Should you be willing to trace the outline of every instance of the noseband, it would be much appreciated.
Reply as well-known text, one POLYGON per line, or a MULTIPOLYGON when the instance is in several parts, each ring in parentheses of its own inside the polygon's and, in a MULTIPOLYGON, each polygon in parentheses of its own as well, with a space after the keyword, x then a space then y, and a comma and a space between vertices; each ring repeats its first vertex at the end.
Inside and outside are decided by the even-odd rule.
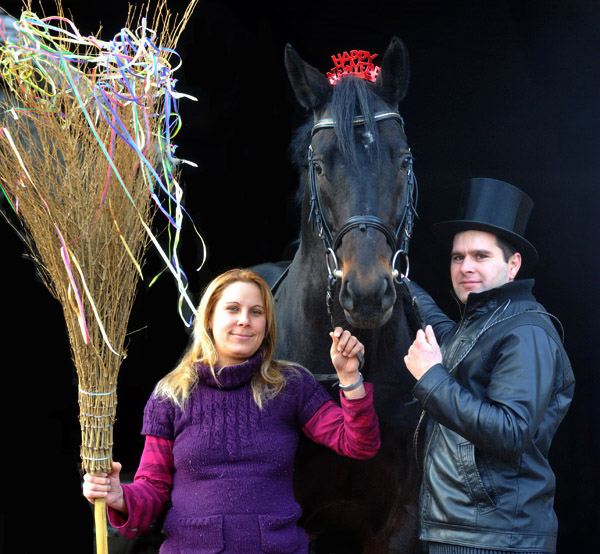
MULTIPOLYGON (((391 261, 392 276, 395 280, 399 274, 395 266, 398 256, 403 255, 406 261, 406 268, 404 275, 408 275, 408 249, 414 223, 414 219, 417 215, 416 208, 418 192, 416 178, 413 171, 412 156, 410 156, 407 177, 407 187, 405 204, 402 216, 395 230, 392 229, 378 217, 370 215, 354 215, 348 218, 334 234, 324 217, 319 194, 315 169, 312 162, 313 150, 311 143, 308 150, 308 165, 311 207, 309 217, 322 240, 325 249, 328 274, 327 309, 333 326, 333 292, 336 281, 343 276, 342 270, 338 268, 336 253, 344 236, 353 229, 358 228, 364 232, 369 226, 382 233, 394 254, 391 261)), ((387 119, 393 119, 398 121, 404 132, 404 121, 400 114, 393 112, 378 112, 372 117, 376 122, 387 119)), ((312 137, 321 129, 334 128, 337 123, 331 118, 324 118, 315 123, 311 132, 312 137)), ((363 116, 356 116, 353 121, 354 126, 365 124, 366 120, 363 116)))

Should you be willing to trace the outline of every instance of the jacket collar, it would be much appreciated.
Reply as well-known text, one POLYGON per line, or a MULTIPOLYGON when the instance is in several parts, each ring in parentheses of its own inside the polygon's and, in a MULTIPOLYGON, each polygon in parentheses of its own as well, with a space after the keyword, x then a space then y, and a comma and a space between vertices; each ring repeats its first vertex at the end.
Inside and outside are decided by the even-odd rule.
POLYGON ((524 279, 509 282, 499 287, 481 292, 469 294, 466 304, 462 305, 461 314, 463 317, 467 314, 482 312, 493 310, 507 301, 535 301, 532 291, 535 282, 534 279, 524 279))

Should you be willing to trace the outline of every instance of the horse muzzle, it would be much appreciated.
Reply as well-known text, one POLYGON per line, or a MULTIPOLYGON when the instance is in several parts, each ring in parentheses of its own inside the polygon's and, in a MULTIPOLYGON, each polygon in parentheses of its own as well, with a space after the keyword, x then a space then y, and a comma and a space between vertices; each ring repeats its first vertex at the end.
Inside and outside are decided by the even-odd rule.
POLYGON ((352 267, 342 279, 339 300, 340 304, 349 323, 355 327, 365 329, 372 329, 384 325, 391 317, 397 296, 392 274, 381 267, 373 269, 366 274, 361 274, 352 267))

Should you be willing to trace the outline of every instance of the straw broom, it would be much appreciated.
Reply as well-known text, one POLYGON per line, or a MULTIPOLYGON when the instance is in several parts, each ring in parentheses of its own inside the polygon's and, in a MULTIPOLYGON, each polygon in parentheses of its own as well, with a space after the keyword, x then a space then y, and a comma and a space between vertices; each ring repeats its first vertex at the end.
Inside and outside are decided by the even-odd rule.
MULTIPOLYGON (((42 53, 8 44, 0 51, 4 82, 9 88, 11 103, 3 107, 6 114, 0 133, 0 185, 13 210, 10 221, 25 243, 45 285, 62 306, 78 381, 80 416, 82 470, 89 473, 110 473, 117 399, 117 377, 124 354, 129 319, 145 254, 151 240, 159 246, 151 231, 153 219, 159 210, 169 215, 180 199, 176 186, 178 174, 165 142, 165 118, 147 116, 161 113, 165 100, 155 83, 146 82, 133 92, 127 83, 113 97, 108 116, 91 100, 99 97, 97 86, 101 66, 90 61, 98 57, 98 46, 73 44, 66 33, 54 32, 48 49, 59 47, 81 57, 87 64, 70 65, 62 58, 43 57, 42 53), (157 200, 161 184, 166 192, 168 210, 157 200), (120 135, 134 137, 134 147, 120 135), (162 167, 163 179, 152 169, 162 167)), ((154 13, 140 11, 135 22, 135 9, 130 9, 126 29, 136 28, 151 17, 150 25, 160 30, 158 44, 166 49, 173 49, 194 8, 193 0, 181 20, 175 24, 164 0, 158 0, 154 13)), ((96 552, 107 553, 106 509, 104 500, 95 501, 96 552)), ((167 263, 181 284, 182 280, 174 262, 167 263)), ((39 21, 26 4, 24 15, 35 21, 39 21)), ((68 30, 68 25, 58 19, 53 24, 68 30)), ((168 52, 163 51, 161 62, 168 66, 168 52)), ((57 11, 59 18, 65 17, 58 0, 57 11)), ((31 28, 47 31, 40 22, 31 28)), ((172 251, 164 260, 175 259, 172 251)), ((169 220, 177 227, 176 217, 169 220)), ((23 44, 32 46, 25 38, 23 44)))

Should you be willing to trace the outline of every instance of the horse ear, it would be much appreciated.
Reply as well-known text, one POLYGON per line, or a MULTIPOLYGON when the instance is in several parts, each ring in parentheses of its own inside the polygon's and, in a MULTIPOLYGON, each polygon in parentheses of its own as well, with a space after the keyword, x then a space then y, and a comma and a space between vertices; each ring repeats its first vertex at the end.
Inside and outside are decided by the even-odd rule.
POLYGON ((331 92, 332 87, 325 75, 315 68, 304 62, 290 44, 287 44, 285 50, 285 64, 288 76, 296 97, 303 107, 314 110, 319 108, 325 104, 331 92))
POLYGON ((397 37, 393 37, 383 57, 381 64, 381 68, 376 81, 376 85, 380 90, 382 97, 390 104, 397 107, 398 103, 405 97, 408 88, 410 73, 409 58, 407 49, 403 42, 397 37))

